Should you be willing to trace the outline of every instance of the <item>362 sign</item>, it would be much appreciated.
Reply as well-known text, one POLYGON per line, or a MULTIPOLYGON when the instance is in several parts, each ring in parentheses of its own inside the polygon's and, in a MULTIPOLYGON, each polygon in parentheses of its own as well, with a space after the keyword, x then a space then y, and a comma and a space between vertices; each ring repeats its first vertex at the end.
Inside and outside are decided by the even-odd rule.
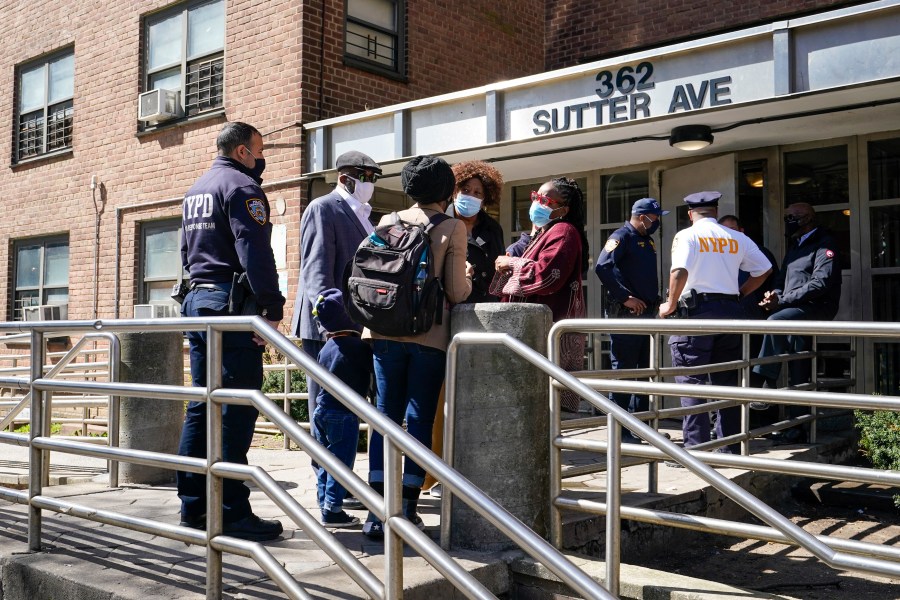
POLYGON ((598 86, 595 91, 601 99, 609 97, 617 89, 622 95, 626 95, 636 90, 641 91, 655 88, 655 83, 651 81, 653 73, 653 67, 652 63, 645 61, 640 63, 636 67, 624 66, 614 74, 608 70, 601 71, 595 76, 598 86))

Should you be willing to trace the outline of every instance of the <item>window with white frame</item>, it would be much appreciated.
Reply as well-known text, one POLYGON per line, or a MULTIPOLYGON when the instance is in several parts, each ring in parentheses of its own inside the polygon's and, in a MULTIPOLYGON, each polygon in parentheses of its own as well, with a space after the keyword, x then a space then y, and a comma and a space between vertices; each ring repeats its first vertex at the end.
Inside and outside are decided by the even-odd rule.
POLYGON ((147 91, 162 89, 179 92, 184 115, 188 117, 223 107, 224 78, 225 0, 214 0, 203 2, 188 2, 159 13, 147 16, 144 21, 144 76, 143 89, 147 91))
POLYGON ((16 83, 17 87, 14 163, 71 148, 72 144, 74 80, 74 50, 70 48, 38 60, 27 63, 17 69, 16 83))
POLYGON ((180 250, 181 219, 143 223, 141 227, 141 246, 140 299, 142 304, 172 304, 171 294, 174 285, 182 268, 180 250))
POLYGON ((48 305, 67 305, 69 294, 69 243, 68 236, 55 236, 14 241, 14 295, 13 320, 23 320, 23 308, 31 306, 48 305))
POLYGON ((404 47, 405 8, 403 0, 346 0, 345 11, 345 40, 344 57, 345 63, 368 70, 394 77, 405 77, 404 47))

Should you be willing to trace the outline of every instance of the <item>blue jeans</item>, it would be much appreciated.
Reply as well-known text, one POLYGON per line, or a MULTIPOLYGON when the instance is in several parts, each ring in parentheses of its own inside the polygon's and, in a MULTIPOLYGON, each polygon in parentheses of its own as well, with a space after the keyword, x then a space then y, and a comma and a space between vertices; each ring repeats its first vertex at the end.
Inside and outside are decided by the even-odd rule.
MULTIPOLYGON (((261 389, 263 380, 262 347, 255 344, 249 331, 223 333, 223 367, 222 384, 225 388, 248 389, 261 389)), ((223 405, 222 418, 223 461, 247 465, 247 453, 250 447, 258 411, 251 406, 223 405)), ((207 406, 205 402, 190 402, 187 407, 179 448, 179 455, 206 459, 207 434, 206 425, 207 406)), ((206 514, 206 484, 204 475, 179 471, 176 475, 178 495, 182 502, 181 514, 183 518, 194 519, 206 514)), ((182 307, 182 316, 226 316, 229 283, 220 290, 197 288, 188 293, 182 307)), ((249 489, 242 481, 226 478, 223 483, 223 517, 226 522, 237 521, 250 515, 249 489)), ((189 341, 192 384, 199 387, 206 387, 207 349, 205 332, 191 332, 186 334, 189 341)))
MULTIPOLYGON (((353 468, 356 456, 359 433, 359 418, 354 414, 345 410, 330 410, 319 407, 315 411, 312 419, 315 424, 315 438, 349 468, 353 468)), ((340 512, 347 492, 323 467, 318 467, 317 474, 317 493, 319 506, 323 511, 340 512)))
MULTIPOLYGON (((762 346, 758 358, 762 358, 782 354, 802 352, 811 347, 810 337, 795 335, 764 335, 762 346)), ((784 308, 770 315, 767 320, 831 320, 833 316, 816 307, 798 307, 784 308)), ((788 368, 789 384, 794 385, 809 383, 811 376, 811 360, 798 360, 788 362, 788 368)), ((777 380, 782 368, 781 362, 761 365, 755 365, 752 371, 770 380, 777 380)))
MULTIPOLYGON (((376 404, 379 411, 399 425, 405 417, 408 432, 426 447, 431 448, 433 424, 440 392, 445 377, 446 355, 444 351, 415 343, 376 339, 374 343, 374 369, 377 389, 376 404)), ((373 430, 370 435, 369 456, 370 461, 369 482, 384 482, 383 449, 383 435, 373 430)), ((404 462, 403 485, 421 488, 425 477, 425 470, 406 456, 404 462)))

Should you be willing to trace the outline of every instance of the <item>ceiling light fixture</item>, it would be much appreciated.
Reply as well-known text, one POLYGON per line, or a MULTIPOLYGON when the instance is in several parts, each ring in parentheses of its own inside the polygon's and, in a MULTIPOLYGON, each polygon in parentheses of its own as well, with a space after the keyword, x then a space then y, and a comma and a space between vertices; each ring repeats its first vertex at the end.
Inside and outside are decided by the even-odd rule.
POLYGON ((798 164, 789 166, 787 169, 786 181, 788 185, 802 185, 808 183, 813 180, 815 176, 815 172, 812 167, 805 165, 798 164))
POLYGON ((671 132, 669 140, 670 145, 679 149, 687 151, 695 151, 703 149, 713 143, 714 139, 711 128, 704 125, 687 125, 674 128, 671 132))
POLYGON ((760 188, 764 187, 764 175, 762 171, 749 171, 745 173, 745 179, 750 186, 754 188, 760 188))

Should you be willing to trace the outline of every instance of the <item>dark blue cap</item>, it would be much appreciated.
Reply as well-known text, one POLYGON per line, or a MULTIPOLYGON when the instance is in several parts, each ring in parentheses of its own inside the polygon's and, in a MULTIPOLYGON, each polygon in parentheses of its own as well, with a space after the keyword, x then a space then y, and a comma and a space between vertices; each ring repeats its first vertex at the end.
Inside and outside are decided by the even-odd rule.
POLYGON ((658 201, 652 198, 644 198, 635 202, 632 208, 631 215, 645 215, 649 214, 658 215, 664 215, 669 214, 670 211, 662 210, 662 209, 658 201))
POLYGON ((351 330, 360 331, 360 327, 350 319, 344 308, 342 293, 339 289, 332 288, 323 291, 317 298, 313 311, 313 315, 317 317, 320 324, 324 330, 330 333, 334 332, 351 330))
POLYGON ((717 207, 722 194, 717 191, 703 191, 688 195, 684 198, 684 202, 687 204, 688 208, 717 207))

